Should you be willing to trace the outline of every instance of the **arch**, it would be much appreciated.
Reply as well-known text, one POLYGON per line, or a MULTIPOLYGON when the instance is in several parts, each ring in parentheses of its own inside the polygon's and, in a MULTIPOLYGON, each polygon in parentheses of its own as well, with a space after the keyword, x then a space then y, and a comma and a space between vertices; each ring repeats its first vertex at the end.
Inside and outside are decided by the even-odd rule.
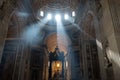
POLYGON ((45 42, 44 42, 47 46, 49 51, 53 52, 57 45, 58 47, 62 53, 62 50, 64 53, 67 53, 68 47, 71 43, 69 38, 63 34, 58 34, 54 32, 50 34, 45 38, 45 42))
POLYGON ((17 18, 16 11, 15 9, 10 15, 9 18, 9 22, 7 32, 7 36, 5 37, 10 38, 17 38, 18 34, 18 25, 17 27, 18 23, 17 20, 18 22, 17 18))

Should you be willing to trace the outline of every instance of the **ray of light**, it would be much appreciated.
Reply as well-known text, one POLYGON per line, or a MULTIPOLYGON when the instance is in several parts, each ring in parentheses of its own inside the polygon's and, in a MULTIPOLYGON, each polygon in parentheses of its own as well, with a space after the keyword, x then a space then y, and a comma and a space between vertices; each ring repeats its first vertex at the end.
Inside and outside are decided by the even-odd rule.
POLYGON ((73 26, 76 27, 79 31, 80 29, 80 32, 89 37, 93 39, 94 39, 94 38, 82 29, 80 27, 78 24, 74 23, 74 19, 71 17, 70 16, 69 22, 72 23, 73 26))
POLYGON ((112 51, 110 48, 107 53, 107 54, 109 57, 109 59, 113 61, 116 65, 120 67, 120 56, 118 52, 112 51))
POLYGON ((57 46, 61 48, 62 47, 61 44, 63 43, 66 48, 66 51, 63 51, 66 53, 67 52, 67 48, 69 44, 69 43, 68 39, 67 41, 68 37, 66 33, 62 22, 61 19, 57 19, 56 21, 57 27, 57 43, 58 45, 57 46), (60 36, 61 35, 63 35, 65 38, 62 39, 60 36), (64 39, 65 40, 63 40, 63 39, 64 39), (64 41, 64 44, 63 42, 64 41))
POLYGON ((89 34, 82 29, 80 27, 78 24, 74 23, 74 19, 71 17, 70 16, 69 22, 73 24, 72 25, 78 29, 79 31, 80 29, 80 32, 89 37, 95 40, 96 40, 97 45, 102 51, 103 47, 102 49, 102 44, 99 40, 94 38, 89 34))
POLYGON ((30 15, 26 12, 16 12, 16 15, 20 17, 28 17, 30 15))
POLYGON ((27 43, 37 43, 38 41, 37 42, 38 39, 36 38, 41 38, 42 36, 41 37, 42 33, 41 35, 41 30, 47 22, 47 20, 45 17, 42 21, 41 19, 41 23, 40 21, 36 23, 31 24, 33 25, 27 26, 26 30, 25 28, 24 30, 21 37, 22 37, 23 40, 27 43))

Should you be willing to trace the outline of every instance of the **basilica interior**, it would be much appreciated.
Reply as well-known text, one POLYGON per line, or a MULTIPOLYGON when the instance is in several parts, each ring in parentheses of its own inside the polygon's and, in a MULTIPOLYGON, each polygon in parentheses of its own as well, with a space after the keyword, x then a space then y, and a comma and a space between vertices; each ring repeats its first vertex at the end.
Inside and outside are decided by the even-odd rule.
POLYGON ((0 80, 120 80, 120 0, 0 0, 0 80))

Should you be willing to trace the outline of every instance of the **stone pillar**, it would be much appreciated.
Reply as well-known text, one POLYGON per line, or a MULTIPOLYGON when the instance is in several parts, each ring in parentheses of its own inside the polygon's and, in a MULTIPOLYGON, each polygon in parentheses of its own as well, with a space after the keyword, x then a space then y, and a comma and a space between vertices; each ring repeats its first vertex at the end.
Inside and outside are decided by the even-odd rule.
POLYGON ((119 22, 120 18, 120 12, 119 7, 120 1, 118 0, 101 0, 102 8, 103 6, 102 12, 103 10, 103 15, 101 18, 102 23, 101 21, 102 26, 101 26, 103 29, 104 35, 108 41, 109 45, 109 50, 110 48, 109 53, 111 54, 110 57, 111 61, 113 65, 114 78, 115 80, 119 80, 120 72, 119 73, 120 69, 120 44, 119 46, 120 42, 119 43, 120 39, 120 35, 119 37, 120 33, 120 20, 119 22))
POLYGON ((65 73, 64 69, 65 71, 64 66, 64 59, 62 62, 62 79, 64 80, 65 78, 64 74, 65 75, 64 71, 65 73))
POLYGON ((114 40, 112 40, 109 42, 111 46, 111 47, 110 50, 111 48, 111 53, 113 57, 113 66, 114 70, 113 68, 114 72, 114 76, 115 80, 119 80, 120 76, 120 7, 119 9, 120 1, 118 0, 108 0, 109 8, 110 12, 113 25, 114 32, 114 36, 110 38, 114 38, 114 40))
POLYGON ((119 52, 120 54, 120 35, 119 37, 120 33, 120 7, 119 9, 120 1, 118 0, 108 0, 109 7, 112 20, 113 24, 114 31, 117 44, 119 52))
POLYGON ((106 80, 106 72, 104 64, 104 53, 102 45, 102 38, 104 37, 103 34, 105 34, 100 32, 102 32, 102 28, 101 30, 98 20, 96 16, 94 16, 94 24, 96 36, 96 40, 98 52, 99 61, 100 67, 101 80, 106 80))
POLYGON ((51 80, 52 78, 52 61, 50 61, 49 70, 49 79, 47 80, 51 80))

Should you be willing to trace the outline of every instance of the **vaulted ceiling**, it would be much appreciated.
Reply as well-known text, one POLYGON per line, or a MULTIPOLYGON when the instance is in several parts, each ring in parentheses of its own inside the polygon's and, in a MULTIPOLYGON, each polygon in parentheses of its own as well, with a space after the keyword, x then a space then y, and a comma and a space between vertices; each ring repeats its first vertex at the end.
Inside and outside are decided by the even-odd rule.
MULTIPOLYGON (((12 37, 16 37, 16 33, 18 33, 14 31, 17 31, 17 25, 16 27, 14 22, 19 23, 20 25, 20 27, 23 22, 25 23, 25 17, 28 13, 30 18, 27 19, 28 21, 26 21, 26 23, 29 23, 30 21, 31 25, 33 21, 34 24, 33 20, 37 18, 38 12, 40 12, 40 10, 42 10, 47 13, 48 12, 50 11, 54 13, 54 12, 58 11, 58 12, 60 11, 64 13, 65 12, 76 11, 78 7, 79 3, 79 0, 11 0, 13 1, 17 1, 17 8, 14 9, 17 9, 17 12, 21 12, 25 13, 25 15, 21 16, 14 17, 16 15, 11 16, 13 17, 13 20, 12 19, 11 23, 14 23, 9 25, 10 27, 8 29, 8 33, 7 37, 11 37, 12 34, 12 37), (18 19, 15 18, 20 18, 18 19), (20 21, 21 20, 23 21, 20 21)), ((70 42, 69 43, 69 39, 64 35, 62 34, 58 34, 54 33, 52 34, 48 34, 47 38, 46 39, 46 43, 48 47, 48 48, 50 51, 54 51, 54 50, 57 45, 60 49, 60 51, 64 51, 66 54, 68 46, 70 42)), ((46 25, 48 29, 47 29, 49 32, 49 25, 46 25)), ((73 25, 67 25, 67 27, 71 28, 69 27, 73 25)))

